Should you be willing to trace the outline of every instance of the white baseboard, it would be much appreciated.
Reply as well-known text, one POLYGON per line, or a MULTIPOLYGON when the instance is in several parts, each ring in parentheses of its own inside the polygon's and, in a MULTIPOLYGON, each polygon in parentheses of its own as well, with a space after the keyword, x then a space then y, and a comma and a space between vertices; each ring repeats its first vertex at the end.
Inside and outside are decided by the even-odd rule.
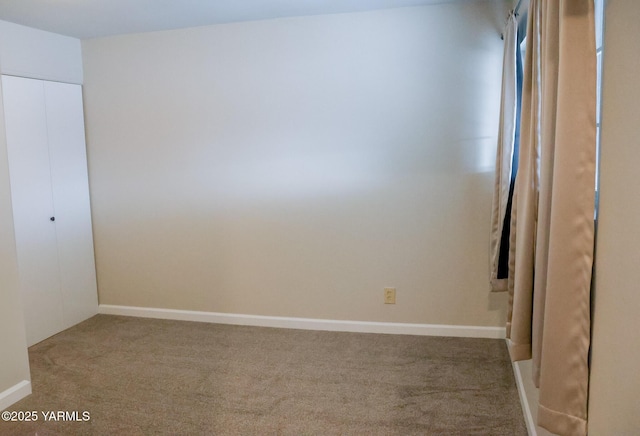
MULTIPOLYGON (((516 384, 519 395, 524 418, 529 436, 539 436, 538 427, 534 418, 534 414, 537 414, 537 392, 532 392, 536 389, 532 381, 525 381, 525 377, 531 378, 531 372, 530 361, 528 362, 512 362, 513 371, 516 384), (522 364, 530 364, 524 368, 524 371, 529 373, 524 375, 522 364)), ((508 347, 510 341, 506 339, 508 347)))
POLYGON ((527 429, 529 436, 537 436, 537 427, 534 420, 530 404, 526 395, 522 374, 519 367, 516 362, 511 363, 513 366, 515 379, 519 395, 524 417, 527 429))
POLYGON ((505 339, 505 328, 498 327, 443 325, 353 321, 282 317, 236 314, 167 309, 165 309, 110 305, 100 304, 99 309, 99 314, 117 315, 139 317, 238 325, 313 330, 367 333, 390 334, 459 337, 505 339))
POLYGON ((4 410, 17 402, 32 393, 31 382, 27 380, 22 381, 0 393, 0 410, 4 410))

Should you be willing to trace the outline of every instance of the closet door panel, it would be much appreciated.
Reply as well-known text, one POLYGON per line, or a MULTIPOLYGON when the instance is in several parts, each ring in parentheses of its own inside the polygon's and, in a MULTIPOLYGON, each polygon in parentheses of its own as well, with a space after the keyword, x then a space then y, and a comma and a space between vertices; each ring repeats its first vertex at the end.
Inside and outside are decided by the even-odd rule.
POLYGON ((61 288, 63 296, 65 323, 67 327, 74 325, 96 314, 98 306, 89 192, 81 86, 77 85, 49 82, 45 82, 45 93, 51 173, 53 190, 53 202, 57 213, 55 222, 57 230, 61 288))
POLYGON ((55 222, 50 220, 55 214, 52 198, 52 191, 43 82, 36 80, 2 76, 2 86, 14 221, 19 270, 28 344, 32 345, 64 329, 64 316, 60 286, 55 222))

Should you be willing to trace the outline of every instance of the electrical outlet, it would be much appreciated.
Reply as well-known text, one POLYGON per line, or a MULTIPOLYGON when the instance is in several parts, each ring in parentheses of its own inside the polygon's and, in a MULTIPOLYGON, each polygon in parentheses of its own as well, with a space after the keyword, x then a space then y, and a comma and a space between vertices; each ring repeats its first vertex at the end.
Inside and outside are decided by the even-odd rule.
POLYGON ((384 288, 384 303, 387 304, 396 304, 396 289, 394 288, 384 288))

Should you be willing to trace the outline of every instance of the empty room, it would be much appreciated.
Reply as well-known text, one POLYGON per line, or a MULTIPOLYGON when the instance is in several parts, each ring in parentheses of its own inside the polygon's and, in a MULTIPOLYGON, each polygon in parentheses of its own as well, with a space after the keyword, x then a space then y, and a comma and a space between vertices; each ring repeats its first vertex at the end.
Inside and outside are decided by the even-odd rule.
POLYGON ((640 433, 639 395, 640 259, 640 203, 637 72, 640 68, 640 3, 633 0, 168 0, 1 0, 0 15, 0 435, 150 434, 267 435, 632 435, 640 433))

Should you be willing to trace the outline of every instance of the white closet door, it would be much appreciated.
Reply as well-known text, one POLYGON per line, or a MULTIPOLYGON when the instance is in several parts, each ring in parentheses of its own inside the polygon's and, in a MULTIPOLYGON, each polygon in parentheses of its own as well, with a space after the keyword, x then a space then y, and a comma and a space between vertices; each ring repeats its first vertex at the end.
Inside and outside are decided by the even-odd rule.
POLYGON ((98 307, 89 193, 82 97, 81 86, 54 82, 44 82, 53 199, 56 211, 56 226, 60 264, 60 280, 63 297, 65 327, 70 327, 96 314, 98 307))
POLYGON ((28 344, 32 345, 64 329, 64 316, 60 283, 55 223, 49 219, 55 215, 52 199, 52 190, 47 131, 44 85, 43 81, 3 76, 2 85, 14 220, 20 278, 28 344))

